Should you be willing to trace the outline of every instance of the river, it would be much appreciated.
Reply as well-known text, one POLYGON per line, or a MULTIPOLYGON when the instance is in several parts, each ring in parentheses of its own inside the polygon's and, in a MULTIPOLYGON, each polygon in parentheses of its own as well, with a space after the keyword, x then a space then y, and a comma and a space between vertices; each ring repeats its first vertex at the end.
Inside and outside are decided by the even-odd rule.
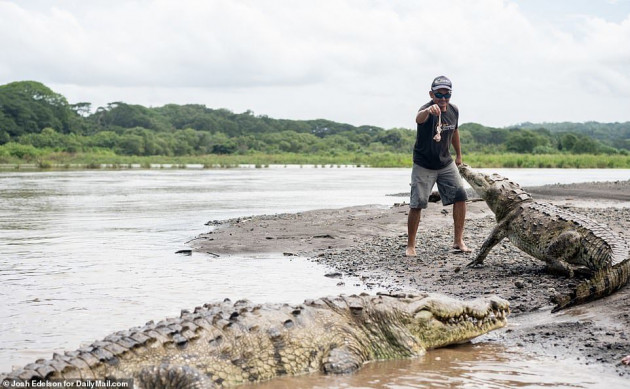
MULTIPOLYGON (((142 324, 149 320, 178 315, 180 310, 225 298, 248 298, 257 302, 297 302, 322 295, 366 291, 360 280, 346 279, 341 287, 338 280, 324 277, 330 270, 303 258, 285 257, 280 254, 216 257, 196 253, 186 257, 175 252, 187 248, 186 242, 211 229, 205 222, 236 217, 368 204, 388 205, 409 200, 401 194, 409 191, 409 169, 381 169, 331 166, 273 166, 261 169, 250 167, 226 169, 147 169, 55 171, 1 171, 0 177, 0 372, 7 372, 15 365, 21 365, 102 338, 112 332, 142 324)), ((540 366, 520 375, 522 361, 510 351, 495 345, 474 344, 447 351, 433 352, 422 360, 373 364, 359 375, 343 378, 301 377, 298 382, 287 381, 287 387, 394 388, 422 387, 432 381, 435 387, 515 386, 593 387, 582 367, 566 369, 549 382, 547 361, 529 360, 530 366, 540 366)), ((630 170, 572 169, 487 169, 508 176, 524 186, 577 182, 625 180, 630 178, 630 170)))

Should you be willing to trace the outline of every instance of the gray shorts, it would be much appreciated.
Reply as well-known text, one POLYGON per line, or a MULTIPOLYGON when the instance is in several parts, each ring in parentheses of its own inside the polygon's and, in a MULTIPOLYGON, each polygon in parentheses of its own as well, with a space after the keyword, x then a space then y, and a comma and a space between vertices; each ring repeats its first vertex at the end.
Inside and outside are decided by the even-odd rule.
POLYGON ((467 194, 457 168, 456 164, 453 162, 445 168, 438 170, 433 170, 424 168, 414 163, 411 176, 411 190, 410 207, 423 209, 427 208, 429 195, 431 194, 433 187, 437 182, 438 189, 443 205, 448 205, 467 200, 467 194))

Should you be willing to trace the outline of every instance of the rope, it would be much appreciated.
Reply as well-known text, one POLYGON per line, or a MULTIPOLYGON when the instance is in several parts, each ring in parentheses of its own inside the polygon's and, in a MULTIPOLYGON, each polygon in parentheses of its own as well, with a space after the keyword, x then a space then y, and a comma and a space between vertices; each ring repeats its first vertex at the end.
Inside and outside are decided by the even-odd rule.
POLYGON ((436 128, 436 133, 434 137, 433 136, 434 141, 439 142, 440 142, 441 138, 442 127, 441 116, 441 111, 440 109, 439 115, 438 124, 436 128))

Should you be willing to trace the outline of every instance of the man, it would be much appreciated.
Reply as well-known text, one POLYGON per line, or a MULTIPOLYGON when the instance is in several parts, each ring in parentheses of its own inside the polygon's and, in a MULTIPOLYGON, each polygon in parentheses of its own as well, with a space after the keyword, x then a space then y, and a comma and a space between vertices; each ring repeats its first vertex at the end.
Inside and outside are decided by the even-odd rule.
POLYGON ((454 234, 453 248, 462 252, 468 252, 472 251, 464 244, 463 235, 467 196, 457 168, 462 162, 462 158, 458 128, 458 108, 449 102, 452 92, 452 83, 446 76, 439 76, 433 80, 429 94, 432 100, 421 107, 416 116, 417 134, 413 154, 413 162, 410 207, 408 218, 408 241, 406 251, 406 256, 416 256, 416 237, 421 216, 421 209, 426 208, 429 196, 436 182, 444 206, 453 204, 454 234), (449 148, 452 143, 456 155, 454 162, 451 156, 449 148))

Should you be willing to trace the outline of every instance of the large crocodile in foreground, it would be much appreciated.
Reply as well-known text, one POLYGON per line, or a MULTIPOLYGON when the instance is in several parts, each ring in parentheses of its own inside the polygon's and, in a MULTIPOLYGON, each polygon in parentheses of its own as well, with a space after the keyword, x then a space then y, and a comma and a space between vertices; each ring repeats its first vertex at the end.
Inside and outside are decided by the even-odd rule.
POLYGON ((515 182, 496 174, 490 176, 476 171, 465 165, 460 165, 459 170, 462 176, 488 205, 491 210, 495 213, 497 224, 483 244, 477 256, 469 265, 481 265, 491 249, 503 239, 507 237, 515 246, 536 258, 546 262, 548 271, 569 277, 579 274, 588 277, 569 294, 554 297, 556 305, 554 311, 596 299, 610 294, 624 286, 630 277, 630 251, 627 244, 622 237, 615 233, 607 226, 576 213, 545 203, 537 202, 515 182))
POLYGON ((253 304, 245 300, 210 304, 196 308, 194 312, 182 311, 182 316, 116 333, 79 350, 55 355, 49 360, 40 360, 0 377, 2 382, 16 380, 133 378, 134 386, 145 388, 217 388, 267 380, 280 375, 296 375, 314 372, 343 373, 355 371, 366 361, 419 356, 429 349, 465 342, 489 331, 505 326, 509 308, 507 301, 494 297, 465 302, 439 295, 420 293, 420 294, 340 296, 309 300, 300 305, 278 304, 253 304))

